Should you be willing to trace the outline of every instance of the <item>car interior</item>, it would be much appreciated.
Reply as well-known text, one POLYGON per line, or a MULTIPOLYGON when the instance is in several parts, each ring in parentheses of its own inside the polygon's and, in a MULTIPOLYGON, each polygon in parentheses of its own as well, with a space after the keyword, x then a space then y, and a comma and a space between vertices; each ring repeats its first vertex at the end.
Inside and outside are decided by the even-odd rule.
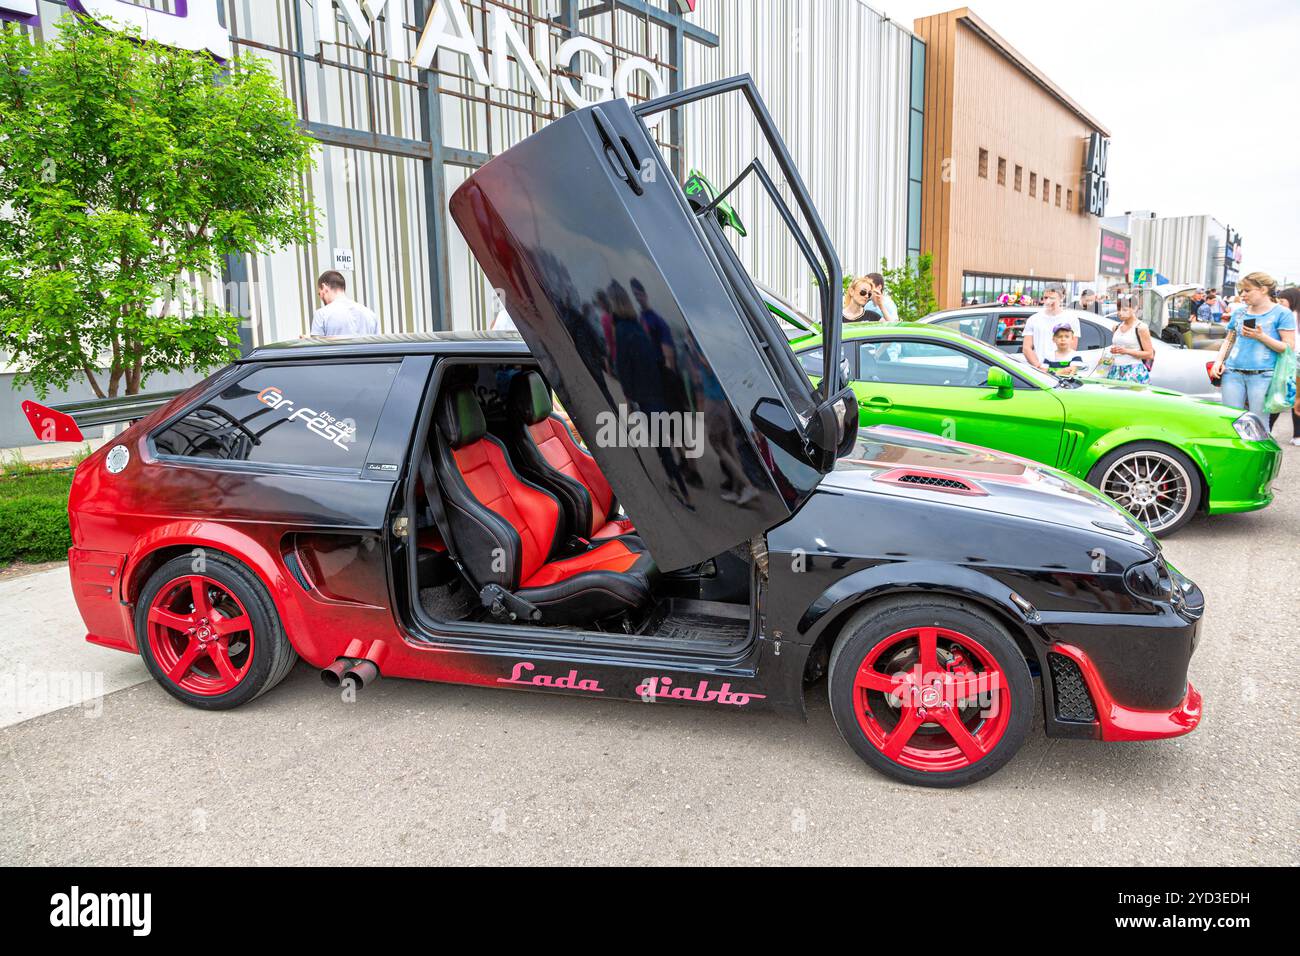
POLYGON ((427 436, 417 447, 407 511, 415 547, 408 563, 419 599, 415 617, 426 629, 443 634, 459 625, 468 629, 527 629, 530 639, 545 631, 594 631, 616 640, 661 642, 702 651, 736 650, 748 642, 751 631, 750 595, 754 561, 747 545, 674 573, 660 572, 597 463, 568 421, 554 406, 551 389, 536 367, 487 361, 445 364, 428 411, 427 436))

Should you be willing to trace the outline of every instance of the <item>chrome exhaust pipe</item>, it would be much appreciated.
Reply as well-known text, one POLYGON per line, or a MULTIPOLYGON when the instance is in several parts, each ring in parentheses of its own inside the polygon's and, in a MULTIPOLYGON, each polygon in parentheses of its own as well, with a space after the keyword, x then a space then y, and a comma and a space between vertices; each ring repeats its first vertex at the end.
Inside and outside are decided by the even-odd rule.
POLYGON ((320 672, 321 679, 325 685, 331 688, 337 688, 341 685, 344 673, 353 666, 354 661, 344 658, 340 658, 320 672))
POLYGON ((377 665, 368 660, 361 660, 354 663, 342 673, 341 682, 353 682, 355 690, 359 690, 376 682, 381 675, 377 665))

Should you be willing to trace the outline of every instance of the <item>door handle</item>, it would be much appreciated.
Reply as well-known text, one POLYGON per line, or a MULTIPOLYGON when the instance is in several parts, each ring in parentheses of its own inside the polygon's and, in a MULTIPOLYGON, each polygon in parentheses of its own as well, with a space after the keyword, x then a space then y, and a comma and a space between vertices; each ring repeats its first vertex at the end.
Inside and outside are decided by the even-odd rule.
POLYGON ((620 139, 615 133, 608 119, 598 106, 592 109, 592 117, 598 133, 604 145, 607 158, 617 167, 616 172, 632 190, 637 195, 642 195, 644 190, 640 182, 638 172, 630 166, 628 157, 624 153, 620 139))
POLYGON ((883 396, 874 396, 864 401, 863 404, 875 409, 884 410, 891 408, 893 404, 891 400, 883 396))

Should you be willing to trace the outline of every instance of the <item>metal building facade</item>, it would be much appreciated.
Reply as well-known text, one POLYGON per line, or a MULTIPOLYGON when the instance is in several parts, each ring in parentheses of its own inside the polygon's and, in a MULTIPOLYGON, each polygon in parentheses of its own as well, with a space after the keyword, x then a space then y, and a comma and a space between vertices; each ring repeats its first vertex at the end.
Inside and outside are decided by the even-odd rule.
MULTIPOLYGON (((740 0, 711 0, 699 4, 694 20, 721 38, 718 50, 688 49, 687 80, 693 84, 741 73, 752 74, 788 144, 835 244, 846 274, 878 271, 882 257, 895 265, 920 247, 921 112, 924 100, 924 44, 910 32, 857 0, 763 3, 740 0)), ((774 169, 741 103, 712 102, 693 108, 684 120, 686 160, 722 189, 756 154, 774 169)), ((759 186, 745 184, 735 204, 751 235, 736 246, 754 276, 807 308, 815 299, 810 275, 759 186)))
MULTIPOLYGON (((209 291, 245 316, 244 347, 306 335, 316 303, 314 282, 321 271, 350 259, 349 293, 375 310, 385 333, 486 326, 497 308, 494 295, 447 216, 447 198, 473 169, 568 109, 556 85, 590 73, 608 75, 634 57, 656 73, 665 91, 745 72, 754 75, 826 221, 847 272, 876 271, 883 256, 893 264, 919 249, 921 122, 925 53, 920 41, 858 0, 699 0, 694 13, 672 0, 458 0, 493 83, 484 85, 467 57, 443 48, 427 70, 410 63, 438 0, 189 0, 215 4, 236 52, 261 56, 279 76, 305 130, 320 142, 317 167, 303 187, 320 211, 317 240, 312 244, 230 261, 225 276, 214 277, 209 291), (540 97, 513 53, 495 74, 493 17, 504 13, 549 72, 551 97, 540 97), (553 58, 561 42, 577 36, 590 38, 594 48, 559 63, 553 58)), ((721 188, 764 150, 741 100, 700 104, 660 123, 655 134, 678 175, 697 167, 721 188)), ((802 305, 814 302, 810 276, 762 191, 747 182, 734 198, 751 234, 736 246, 756 277, 802 305)), ((65 0, 39 0, 35 32, 44 38, 68 11, 65 0)), ((21 424, 0 415, 0 447, 22 443, 21 424)), ((657 92, 645 74, 634 74, 628 95, 639 100, 657 92)), ((188 8, 175 0, 139 0, 138 5, 183 15, 188 8)), ((77 388, 52 400, 85 397, 77 388)))

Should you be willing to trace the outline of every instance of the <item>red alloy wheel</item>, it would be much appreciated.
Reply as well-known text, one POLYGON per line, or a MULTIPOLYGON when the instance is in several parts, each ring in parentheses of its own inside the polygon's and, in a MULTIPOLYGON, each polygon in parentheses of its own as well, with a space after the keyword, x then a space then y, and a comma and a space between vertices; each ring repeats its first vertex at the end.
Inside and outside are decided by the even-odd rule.
POLYGON ((160 589, 148 611, 148 639, 153 658, 168 680, 178 688, 197 695, 216 696, 232 691, 248 674, 253 659, 254 637, 251 621, 243 606, 227 588, 213 579, 199 574, 174 579, 160 589))
POLYGON ((977 641, 957 631, 935 626, 910 628, 892 634, 874 646, 859 666, 853 686, 854 713, 861 729, 872 745, 891 761, 914 770, 939 773, 960 770, 988 756, 1002 738, 1010 721, 1012 704, 1009 686, 994 656, 977 641))

